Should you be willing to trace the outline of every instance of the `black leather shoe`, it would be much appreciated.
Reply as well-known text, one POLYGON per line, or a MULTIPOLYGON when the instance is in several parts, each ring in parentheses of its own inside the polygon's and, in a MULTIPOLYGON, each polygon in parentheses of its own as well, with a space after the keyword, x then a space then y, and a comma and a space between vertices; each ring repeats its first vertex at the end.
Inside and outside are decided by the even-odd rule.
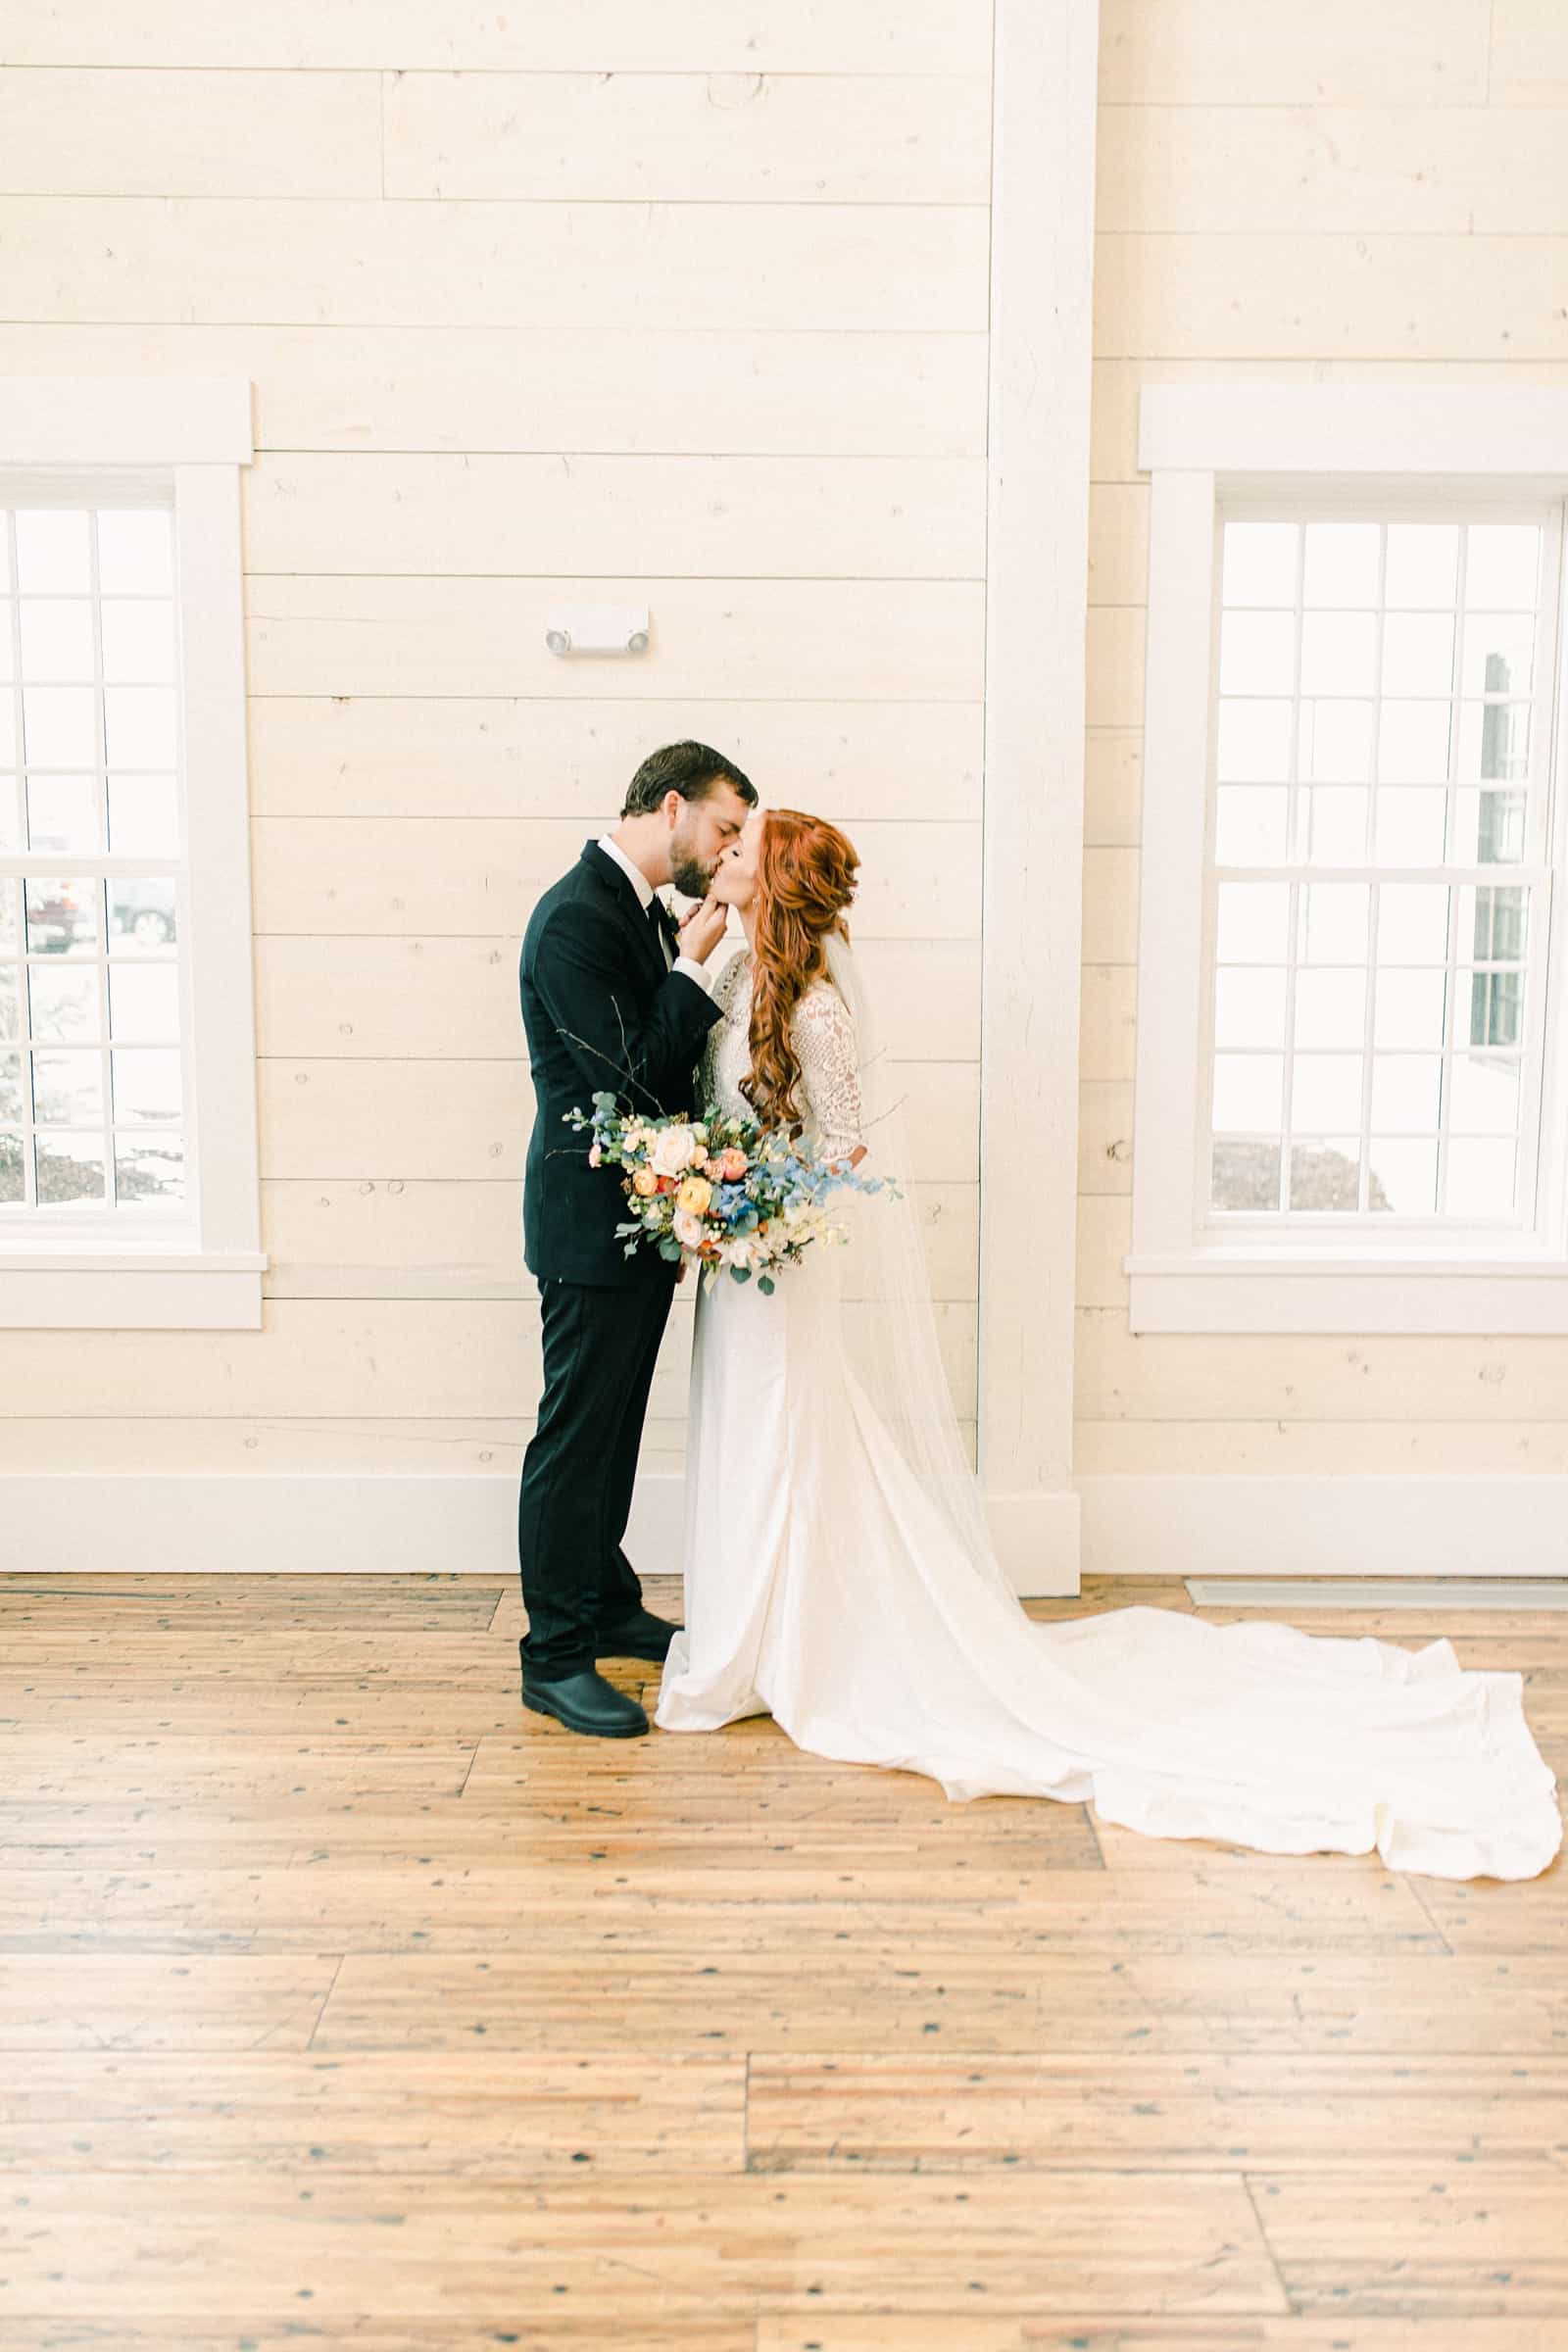
POLYGON ((673 1635, 684 1629, 659 1617, 643 1607, 600 1632, 596 1640, 595 1654, 599 1657, 623 1657, 662 1663, 666 1658, 673 1635))
POLYGON ((590 1667, 556 1679, 532 1677, 524 1666, 521 1700, 528 1710, 556 1718, 571 1731, 584 1736, 622 1739, 646 1736, 650 1727, 646 1712, 636 1700, 616 1690, 590 1667))

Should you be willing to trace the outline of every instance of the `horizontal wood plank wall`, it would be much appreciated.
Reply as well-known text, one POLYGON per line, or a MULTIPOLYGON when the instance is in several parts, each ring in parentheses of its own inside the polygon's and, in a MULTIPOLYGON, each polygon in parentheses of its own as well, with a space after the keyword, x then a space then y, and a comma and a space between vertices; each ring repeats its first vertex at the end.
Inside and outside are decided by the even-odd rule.
POLYGON ((1398 0, 1370 11, 1356 1, 1103 0, 1094 416, 1076 1467, 1082 1474, 1561 1472, 1568 1341, 1128 1336, 1123 1259, 1129 1237, 1148 493, 1136 464, 1137 400, 1144 384, 1200 379, 1568 383, 1568 29, 1556 0, 1398 0))
MULTIPOLYGON (((262 1473, 508 1474, 528 1432, 537 1382, 537 1298, 519 1264, 519 1190, 531 1110, 515 1000, 515 951, 535 897, 606 821, 644 753, 695 733, 736 756, 769 800, 844 820, 866 860, 858 926, 924 1142, 919 1191, 951 1380, 972 1445, 975 1404, 981 805, 992 32, 988 0, 804 0, 784 12, 738 0, 589 0, 564 11, 476 9, 459 0, 287 0, 246 19, 184 0, 66 0, 8 19, 0 64, 0 194, 7 222, 0 371, 243 375, 254 382, 259 455, 244 483, 265 1241, 273 1260, 262 1334, 9 1334, 0 1339, 0 1469, 262 1473), (562 663, 542 644, 548 604, 607 597, 651 605, 653 649, 642 662, 562 663)), ((649 1426, 648 1467, 679 1468, 690 1307, 675 1314, 649 1426)))

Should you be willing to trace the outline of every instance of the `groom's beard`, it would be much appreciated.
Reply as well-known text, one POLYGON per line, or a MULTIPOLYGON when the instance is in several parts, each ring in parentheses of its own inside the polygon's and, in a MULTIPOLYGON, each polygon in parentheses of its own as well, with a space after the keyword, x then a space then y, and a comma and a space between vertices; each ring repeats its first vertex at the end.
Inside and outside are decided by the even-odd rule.
POLYGON ((716 867, 705 867, 692 857, 677 850, 671 856, 671 879, 675 890, 688 899, 702 900, 708 895, 716 867))

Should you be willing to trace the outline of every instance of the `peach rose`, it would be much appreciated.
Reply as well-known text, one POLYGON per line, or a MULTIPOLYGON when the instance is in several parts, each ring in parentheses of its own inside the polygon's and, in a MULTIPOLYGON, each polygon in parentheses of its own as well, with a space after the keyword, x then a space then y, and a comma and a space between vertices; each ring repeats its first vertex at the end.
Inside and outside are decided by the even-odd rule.
POLYGON ((749 1162, 747 1155, 741 1149, 732 1146, 725 1149, 719 1159, 719 1172, 722 1180, 728 1182, 738 1181, 747 1173, 749 1162))
POLYGON ((640 1197, 644 1199, 652 1198, 660 1189, 659 1181, 650 1168, 643 1167, 637 1170, 633 1178, 633 1190, 640 1197))
POLYGON ((691 1215, 701 1217, 710 1205, 712 1196, 712 1188, 705 1177, 689 1175, 680 1186, 676 1197, 679 1208, 691 1215))

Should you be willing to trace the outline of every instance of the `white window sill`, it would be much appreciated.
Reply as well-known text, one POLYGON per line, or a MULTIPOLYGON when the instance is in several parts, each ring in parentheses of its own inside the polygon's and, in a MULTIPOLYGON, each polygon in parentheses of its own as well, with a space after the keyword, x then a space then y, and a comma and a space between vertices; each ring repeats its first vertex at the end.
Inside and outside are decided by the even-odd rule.
POLYGON ((258 1252, 207 1252, 179 1244, 93 1249, 85 1236, 40 1238, 22 1249, 0 1240, 0 1329, 261 1329, 263 1277, 269 1260, 258 1252))
POLYGON ((1547 1254, 1537 1246, 1458 1257, 1422 1247, 1361 1253, 1215 1247, 1186 1253, 1131 1257, 1124 1261, 1130 1284, 1130 1327, 1136 1334, 1568 1335, 1568 1258, 1547 1254))

